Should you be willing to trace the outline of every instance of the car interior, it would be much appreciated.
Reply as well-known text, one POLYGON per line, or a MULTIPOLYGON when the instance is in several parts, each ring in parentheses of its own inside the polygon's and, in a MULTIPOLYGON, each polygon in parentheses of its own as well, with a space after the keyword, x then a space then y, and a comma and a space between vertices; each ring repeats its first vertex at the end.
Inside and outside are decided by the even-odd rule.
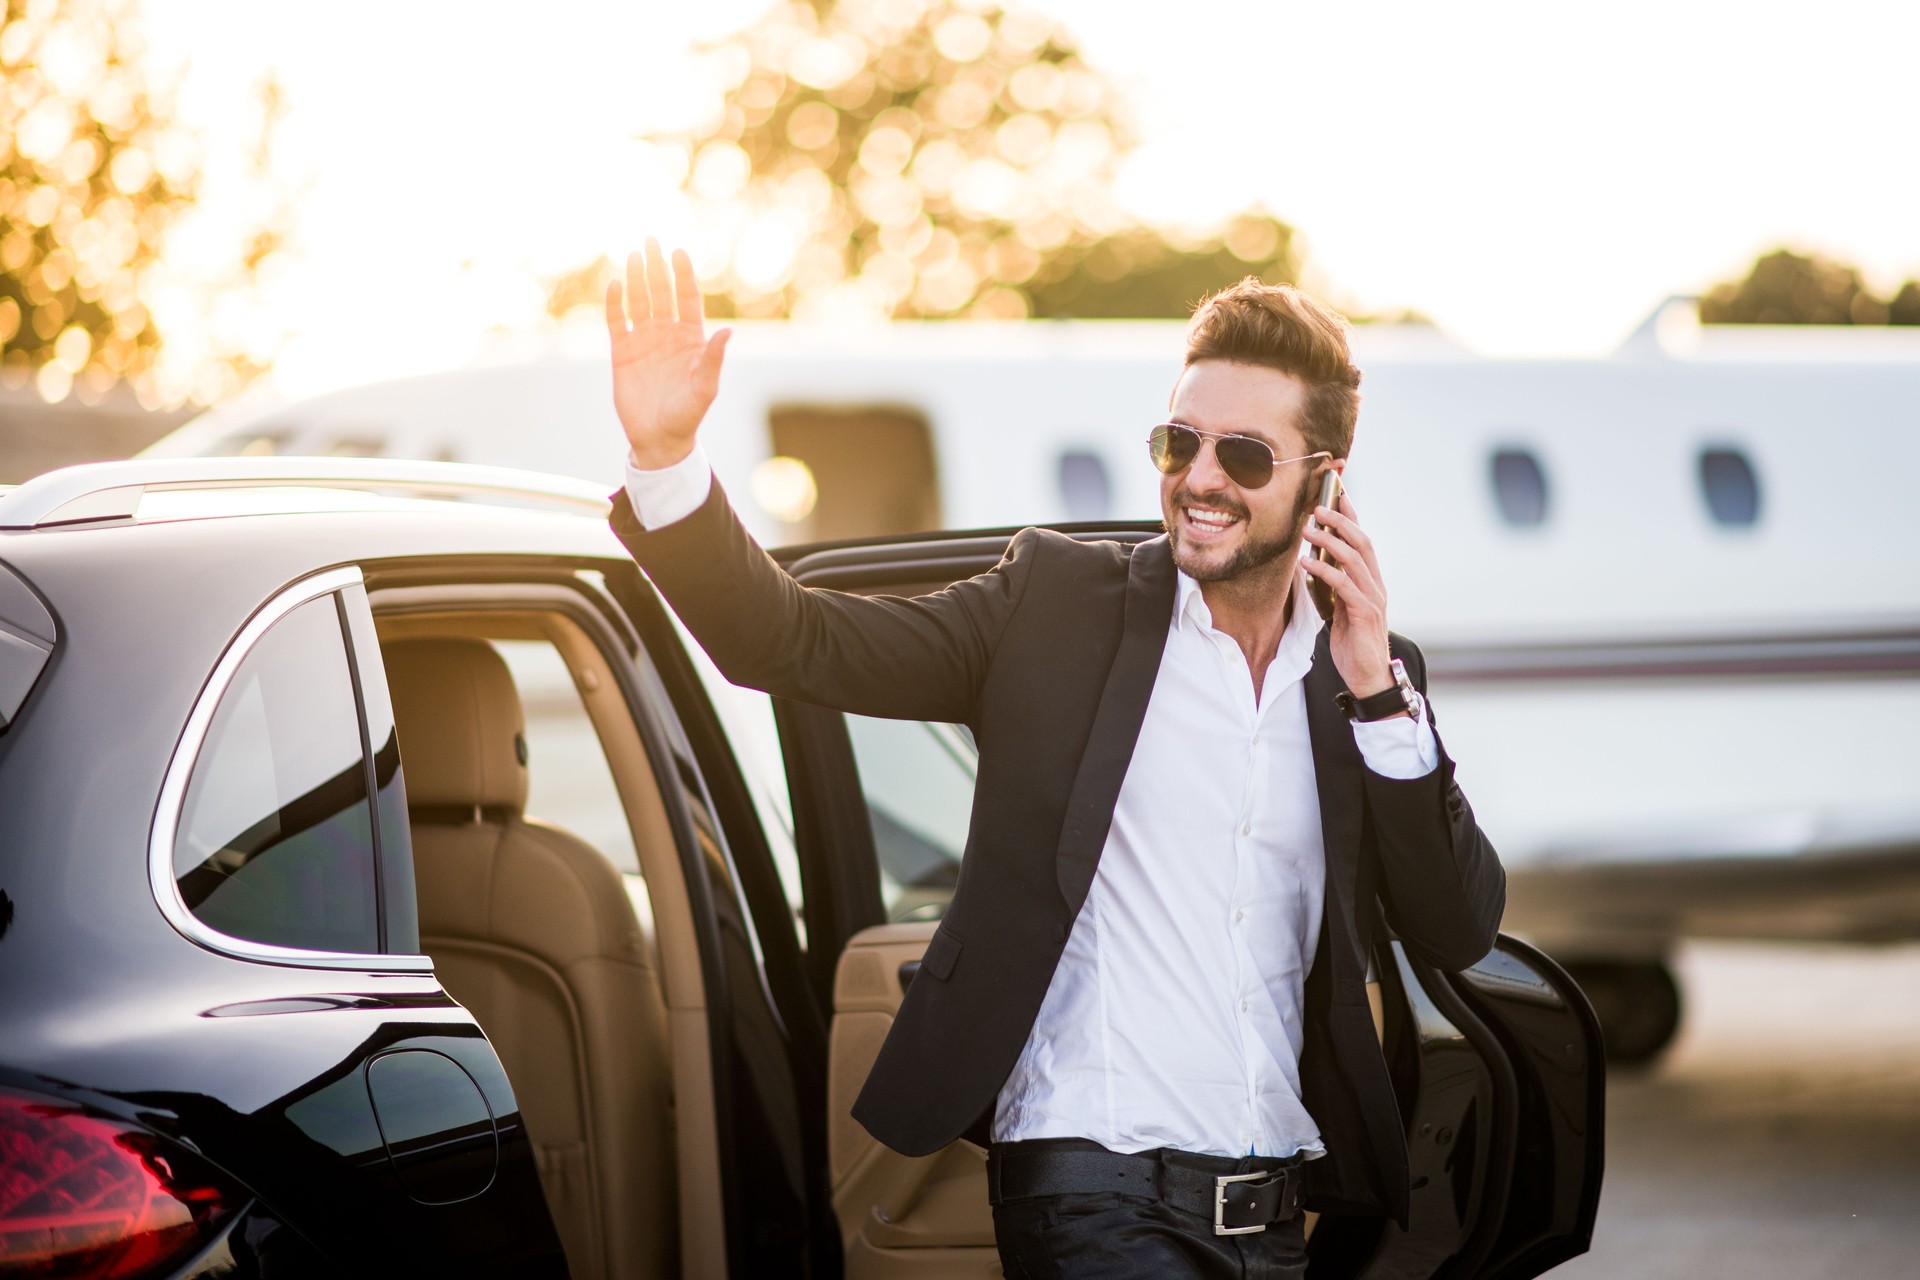
MULTIPOLYGON (((412 832, 422 943, 444 987, 476 1017, 507 1070, 534 1148, 550 1208, 576 1277, 722 1273, 727 1267, 707 1014, 689 894, 648 750, 598 646, 578 620, 559 609, 502 606, 497 585, 485 607, 454 591, 407 587, 374 593, 374 607, 401 746, 412 832)), ((916 918, 869 928, 853 937, 835 966, 828 1083, 827 1142, 830 1184, 849 1277, 895 1275, 984 1278, 998 1273, 981 1147, 962 1141, 928 1157, 903 1157, 874 1141, 849 1113, 938 921, 916 918)), ((1383 1030, 1379 984, 1368 984, 1377 1030, 1383 1030)), ((911 897, 898 905, 924 918, 928 905, 911 897)))
POLYGON ((480 1023, 510 1076, 534 1148, 549 1206, 576 1277, 663 1275, 696 1270, 681 1240, 721 1240, 718 1194, 681 1194, 686 1185, 718 1180, 711 1144, 697 1137, 713 1127, 704 1003, 689 916, 670 907, 686 898, 666 813, 638 731, 591 638, 563 613, 487 611, 381 615, 378 624, 406 775, 422 942, 443 985, 480 1023), (623 871, 608 850, 526 807, 543 739, 580 738, 583 731, 613 790, 588 802, 585 826, 605 829, 608 807, 631 835, 632 870, 623 871), (521 689, 501 650, 544 653, 546 669, 564 672, 566 688, 521 689), (522 706, 527 692, 538 696, 531 723, 522 706), (667 919, 656 926, 655 907, 664 897, 667 919), (674 1021, 688 1022, 692 1034, 672 1035, 674 1021))

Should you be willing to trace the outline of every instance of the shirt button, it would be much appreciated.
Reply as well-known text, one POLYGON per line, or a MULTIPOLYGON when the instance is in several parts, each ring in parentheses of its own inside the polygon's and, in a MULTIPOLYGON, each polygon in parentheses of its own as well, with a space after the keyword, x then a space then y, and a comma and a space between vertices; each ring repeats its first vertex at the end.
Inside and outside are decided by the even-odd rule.
POLYGON ((1239 833, 1243 836, 1249 836, 1251 833, 1251 823, 1243 823, 1239 833))
POLYGON ((1240 1003, 1240 1011, 1244 1013, 1249 1012, 1250 1007, 1248 1001, 1242 1000, 1240 1003))
POLYGON ((1234 920, 1237 924, 1245 921, 1245 910, 1235 911, 1234 920))

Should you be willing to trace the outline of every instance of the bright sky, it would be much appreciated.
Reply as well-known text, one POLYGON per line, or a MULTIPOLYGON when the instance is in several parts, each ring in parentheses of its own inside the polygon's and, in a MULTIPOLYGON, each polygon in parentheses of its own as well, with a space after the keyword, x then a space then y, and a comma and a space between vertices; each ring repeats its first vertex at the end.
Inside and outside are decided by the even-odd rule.
MULTIPOLYGON (((1499 354, 1605 352, 1664 298, 1739 272, 1762 250, 1784 242, 1857 262, 1879 288, 1920 272, 1920 166, 1913 163, 1912 52, 1920 47, 1920 6, 1905 0, 1827 0, 1816 6, 1759 1, 1610 0, 1606 3, 1186 0, 1174 7, 1095 0, 1028 0, 1068 23, 1089 59, 1130 85, 1144 142, 1122 175, 1122 201, 1142 215, 1207 222, 1256 199, 1303 232, 1314 288, 1363 309, 1417 308, 1473 347, 1499 354)), ((634 135, 683 123, 711 99, 687 54, 690 43, 752 20, 767 0, 703 0, 702 4, 347 0, 321 5, 255 0, 146 0, 148 32, 162 61, 185 65, 183 110, 220 146, 233 145, 251 83, 276 70, 292 102, 278 160, 301 184, 298 255, 266 289, 278 321, 292 334, 276 376, 289 394, 465 362, 539 323, 542 278, 655 233, 684 239, 687 214, 634 135)))

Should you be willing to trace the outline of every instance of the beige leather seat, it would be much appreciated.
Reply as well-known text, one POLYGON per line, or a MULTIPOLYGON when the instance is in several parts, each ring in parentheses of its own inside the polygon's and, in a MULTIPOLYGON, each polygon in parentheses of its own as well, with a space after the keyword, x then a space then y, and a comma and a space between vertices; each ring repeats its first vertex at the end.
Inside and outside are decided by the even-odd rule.
POLYGON ((477 639, 399 639, 384 646, 410 807, 422 943, 442 983, 479 1021, 507 1070, 538 1158, 548 1201, 576 1280, 676 1273, 673 1126, 666 1021, 661 985, 620 874, 603 856, 571 834, 523 817, 528 780, 520 700, 505 663, 491 645, 477 639))

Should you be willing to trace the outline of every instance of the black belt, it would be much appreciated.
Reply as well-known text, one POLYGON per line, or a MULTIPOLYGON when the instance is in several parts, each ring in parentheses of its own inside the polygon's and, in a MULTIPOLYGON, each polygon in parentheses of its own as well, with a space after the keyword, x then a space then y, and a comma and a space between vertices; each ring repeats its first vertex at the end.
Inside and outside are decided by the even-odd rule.
POLYGON ((1238 1160, 1162 1149, 1135 1154, 1114 1153, 1092 1142, 1076 1139, 1046 1139, 993 1145, 988 1157, 989 1197, 992 1204, 1043 1196, 1112 1192, 1153 1197, 1176 1209, 1210 1220, 1216 1236, 1261 1232, 1271 1223, 1289 1220, 1298 1213, 1303 1197, 1304 1161, 1251 1157, 1238 1160))

